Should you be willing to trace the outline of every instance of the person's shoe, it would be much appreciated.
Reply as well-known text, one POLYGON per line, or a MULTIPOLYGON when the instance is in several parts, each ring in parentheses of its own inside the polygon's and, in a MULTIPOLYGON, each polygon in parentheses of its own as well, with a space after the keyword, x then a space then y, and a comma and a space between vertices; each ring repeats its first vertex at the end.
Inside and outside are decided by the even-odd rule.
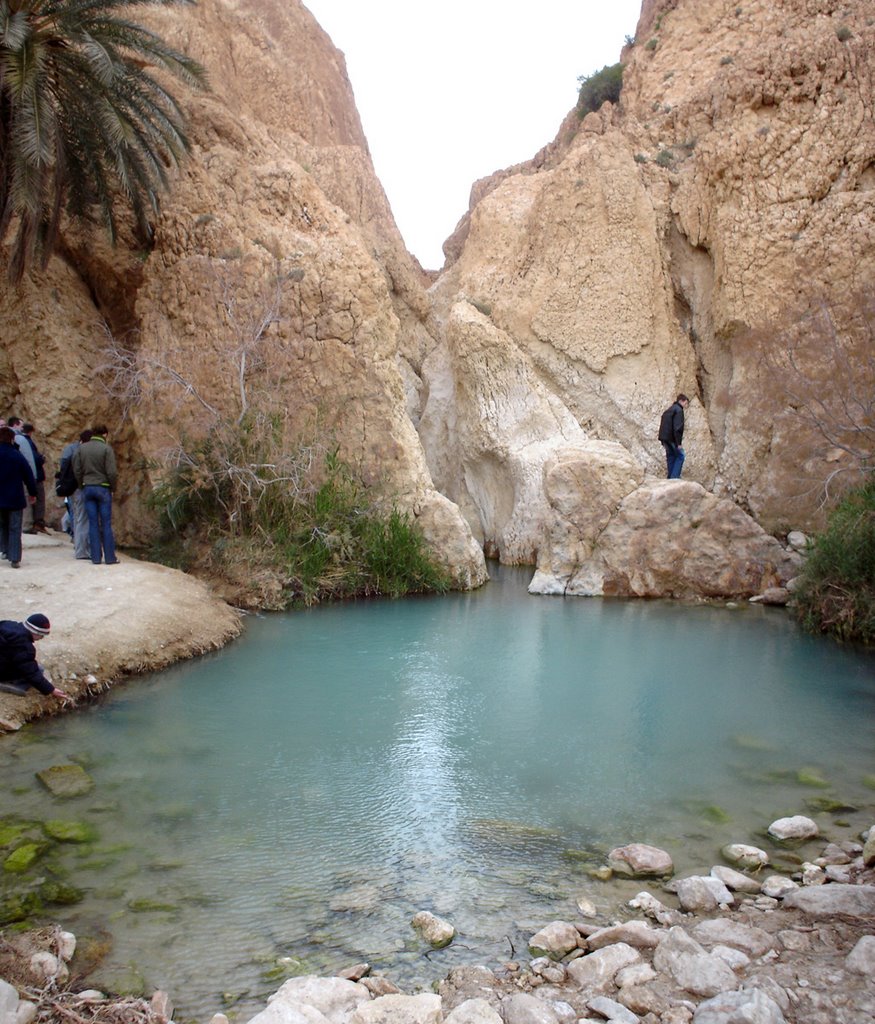
POLYGON ((31 527, 22 531, 23 533, 24 534, 29 535, 33 535, 37 533, 38 532, 36 528, 31 527))
POLYGON ((14 568, 19 568, 21 564, 20 561, 12 561, 11 563, 11 567, 14 568))
POLYGON ((116 559, 112 560, 110 560, 105 562, 106 565, 109 565, 120 564, 120 560, 116 559))

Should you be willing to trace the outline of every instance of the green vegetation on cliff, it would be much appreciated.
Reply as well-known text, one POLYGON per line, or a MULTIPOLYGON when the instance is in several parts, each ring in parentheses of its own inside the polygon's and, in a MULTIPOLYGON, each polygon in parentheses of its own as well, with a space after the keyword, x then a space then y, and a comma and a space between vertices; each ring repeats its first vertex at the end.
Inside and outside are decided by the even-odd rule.
POLYGON ((206 438, 190 446, 151 496, 160 517, 162 532, 153 558, 226 580, 258 606, 278 608, 300 601, 309 604, 327 599, 446 591, 451 584, 450 575, 435 563, 414 520, 390 505, 379 504, 355 479, 336 451, 317 444, 283 445, 280 420, 248 413, 237 426, 214 429, 206 438))
POLYGON ((605 66, 601 70, 585 76, 580 76, 578 80, 580 84, 577 105, 577 113, 581 119, 591 112, 596 111, 607 101, 617 103, 621 93, 624 66, 621 62, 611 66, 605 66))
POLYGON ((801 585, 796 595, 796 606, 800 620, 807 629, 830 634, 842 640, 875 644, 875 479, 870 477, 866 484, 850 492, 831 514, 825 529, 815 540, 801 577, 801 585))

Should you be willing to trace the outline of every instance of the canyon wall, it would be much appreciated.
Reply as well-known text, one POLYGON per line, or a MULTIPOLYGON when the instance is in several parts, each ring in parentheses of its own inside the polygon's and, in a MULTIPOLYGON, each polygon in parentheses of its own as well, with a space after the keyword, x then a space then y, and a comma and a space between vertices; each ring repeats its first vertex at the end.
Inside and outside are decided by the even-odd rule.
MULTIPOLYGON (((269 413, 288 444, 330 440, 375 493, 415 515, 437 553, 455 568, 460 585, 476 585, 486 577, 482 551, 508 562, 537 564, 541 589, 560 592, 620 591, 637 572, 598 547, 608 543, 647 559, 614 518, 647 505, 649 530, 681 515, 677 495, 688 495, 682 521, 733 520, 737 507, 772 531, 817 524, 823 482, 848 456, 804 425, 764 354, 787 322, 826 307, 840 336, 847 311, 875 278, 875 18, 868 0, 645 0, 634 43, 623 50, 624 82, 619 102, 564 121, 554 141, 528 162, 474 183, 470 208, 444 247, 448 262, 433 284, 406 251, 371 163, 342 57, 299 0, 205 0, 197 6, 151 12, 159 32, 207 66, 212 91, 184 96, 193 148, 162 204, 153 244, 145 246, 128 232, 117 247, 69 226, 57 258, 0 298, 0 406, 33 421, 50 456, 97 418, 107 420, 123 466, 118 508, 122 540, 141 541, 152 527, 144 500, 166 460, 221 419, 233 424, 256 404, 269 413), (670 495, 653 483, 665 470, 656 432, 660 413, 681 390, 688 395, 685 479, 699 486, 670 495)), ((764 533, 743 527, 746 543, 733 557, 759 565, 757 580, 726 569, 737 590, 783 580, 791 571, 764 533)), ((678 568, 675 581, 656 573, 664 592, 696 592, 678 568)), ((838 390, 828 347, 820 355, 822 386, 838 390)))
POLYGON ((660 0, 644 4, 634 44, 625 46, 621 99, 581 118, 572 111, 557 135, 533 160, 475 183, 470 208, 445 246, 447 267, 431 291, 433 332, 441 341, 424 362, 420 431, 437 485, 463 508, 485 545, 510 561, 527 561, 555 538, 531 505, 549 506, 549 463, 579 433, 588 441, 616 441, 648 475, 664 475, 664 457, 656 436, 660 413, 681 390, 689 396, 684 476, 733 501, 773 531, 818 524, 825 479, 854 461, 805 421, 799 397, 777 371, 789 345, 782 328, 819 309, 830 312, 821 322, 822 346, 805 368, 811 392, 819 388, 839 405, 842 387, 853 386, 866 401, 874 388, 871 356, 875 319, 870 305, 852 383, 837 374, 840 348, 832 343, 859 311, 875 281, 875 130, 873 72, 875 13, 865 0, 749 0, 660 0), (518 367, 515 391, 502 377, 518 367))

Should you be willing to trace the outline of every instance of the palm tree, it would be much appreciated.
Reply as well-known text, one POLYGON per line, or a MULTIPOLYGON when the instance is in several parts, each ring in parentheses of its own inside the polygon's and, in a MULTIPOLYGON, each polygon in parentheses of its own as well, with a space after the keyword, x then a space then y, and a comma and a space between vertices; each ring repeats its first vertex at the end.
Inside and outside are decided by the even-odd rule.
POLYGON ((151 237, 150 215, 157 209, 158 193, 168 185, 167 171, 188 149, 183 115, 175 98, 152 72, 158 69, 195 88, 205 82, 204 70, 194 61, 167 45, 158 35, 124 17, 135 6, 169 6, 194 0, 0 0, 0 241, 16 226, 9 269, 10 280, 17 283, 33 263, 44 268, 55 246, 63 212, 80 220, 102 219, 114 241, 116 236, 116 204, 120 199, 132 209, 143 236, 151 237))

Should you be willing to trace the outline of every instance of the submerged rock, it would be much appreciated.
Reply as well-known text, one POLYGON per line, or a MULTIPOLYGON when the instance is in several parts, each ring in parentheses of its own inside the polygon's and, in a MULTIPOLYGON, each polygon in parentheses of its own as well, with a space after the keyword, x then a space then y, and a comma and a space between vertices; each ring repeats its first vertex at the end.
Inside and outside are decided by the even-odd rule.
POLYGON ((81 766, 74 764, 57 765, 36 773, 36 777, 54 797, 67 798, 82 795, 90 791, 94 785, 94 781, 81 766))
POLYGON ((455 935, 455 928, 451 923, 427 911, 420 911, 413 917, 411 924, 422 936, 427 942, 435 948, 443 948, 451 943, 455 935))

